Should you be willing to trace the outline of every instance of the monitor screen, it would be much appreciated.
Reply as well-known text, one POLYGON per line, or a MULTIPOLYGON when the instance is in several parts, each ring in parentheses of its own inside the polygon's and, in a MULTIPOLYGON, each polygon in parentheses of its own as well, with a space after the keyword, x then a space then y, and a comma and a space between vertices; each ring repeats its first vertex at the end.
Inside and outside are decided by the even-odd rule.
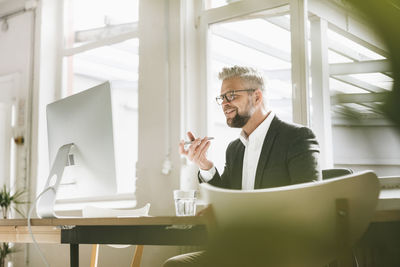
POLYGON ((69 193, 69 198, 80 197, 109 195, 116 193, 116 178, 112 112, 111 97, 111 90, 108 82, 52 103, 47 106, 47 121, 49 152, 49 156, 50 164, 53 164, 59 148, 66 144, 73 143, 74 145, 71 149, 69 158, 73 160, 73 165, 68 166, 64 174, 63 183, 76 183, 74 190, 69 193))
MULTIPOLYGON (((47 106, 47 120, 50 168, 50 174, 44 190, 50 187, 54 187, 54 195, 60 190, 68 190, 61 195, 69 199, 105 199, 117 193, 116 168, 115 160, 113 126, 112 104, 110 84, 107 82, 77 94, 64 98, 47 106), (65 149, 68 144, 68 153, 65 149), (59 181, 55 182, 58 176, 59 181)), ((56 196, 45 196, 38 202, 37 211, 46 205, 54 206, 56 196)), ((38 213, 39 217, 53 217, 45 212, 42 216, 38 213)))

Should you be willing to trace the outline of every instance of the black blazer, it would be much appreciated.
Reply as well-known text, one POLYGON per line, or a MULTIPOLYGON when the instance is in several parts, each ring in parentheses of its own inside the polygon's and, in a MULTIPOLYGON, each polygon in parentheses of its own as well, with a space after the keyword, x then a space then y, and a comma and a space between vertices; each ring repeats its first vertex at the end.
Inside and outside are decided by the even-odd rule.
MULTIPOLYGON (((271 123, 270 127, 264 140, 256 172, 255 183, 255 189, 276 187, 300 183, 309 182, 315 180, 321 180, 321 173, 318 162, 319 152, 319 145, 313 132, 308 128, 300 125, 290 124, 282 121, 275 116, 271 123)), ((232 189, 242 189, 242 178, 243 160, 245 147, 239 138, 229 144, 226 153, 226 161, 224 171, 222 175, 217 172, 209 182, 211 184, 220 187, 232 189)))

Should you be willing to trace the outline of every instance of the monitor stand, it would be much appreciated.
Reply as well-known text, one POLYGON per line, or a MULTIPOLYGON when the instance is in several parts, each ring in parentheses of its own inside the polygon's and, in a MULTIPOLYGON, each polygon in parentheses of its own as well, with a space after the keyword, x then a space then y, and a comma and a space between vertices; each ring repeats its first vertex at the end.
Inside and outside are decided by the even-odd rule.
POLYGON ((66 166, 71 165, 69 160, 69 156, 73 143, 72 143, 61 146, 58 151, 55 159, 53 163, 44 189, 39 197, 37 201, 36 208, 36 212, 39 218, 57 218, 54 209, 56 198, 57 191, 63 175, 66 166))

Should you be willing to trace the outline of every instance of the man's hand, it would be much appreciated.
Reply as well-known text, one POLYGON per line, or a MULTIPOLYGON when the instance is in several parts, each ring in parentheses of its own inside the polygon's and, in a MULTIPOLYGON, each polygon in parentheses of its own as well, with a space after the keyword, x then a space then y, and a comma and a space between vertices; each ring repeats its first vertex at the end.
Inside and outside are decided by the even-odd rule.
POLYGON ((206 158, 207 151, 210 145, 210 142, 207 137, 203 138, 204 139, 198 138, 196 139, 192 133, 188 132, 187 134, 192 143, 187 150, 185 150, 184 145, 184 140, 181 140, 180 144, 179 145, 179 150, 180 154, 187 156, 188 159, 196 164, 200 169, 204 170, 208 170, 212 168, 213 167, 213 163, 206 158))

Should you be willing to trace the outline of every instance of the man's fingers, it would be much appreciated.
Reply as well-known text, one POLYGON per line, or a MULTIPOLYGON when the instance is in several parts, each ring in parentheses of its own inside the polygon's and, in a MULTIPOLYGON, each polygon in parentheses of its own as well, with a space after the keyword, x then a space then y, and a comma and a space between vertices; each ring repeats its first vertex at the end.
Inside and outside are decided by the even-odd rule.
POLYGON ((193 136, 192 132, 189 131, 187 134, 188 137, 190 141, 194 141, 195 139, 194 134, 193 136))
POLYGON ((195 139, 191 145, 190 146, 188 150, 188 155, 190 160, 194 160, 193 159, 195 156, 196 151, 198 147, 201 142, 200 143, 200 139, 195 139))
POLYGON ((198 147, 195 154, 194 155, 194 160, 200 161, 204 159, 206 159, 206 153, 210 145, 210 141, 208 141, 205 137, 201 142, 201 143, 198 147))
POLYGON ((208 149, 209 148, 211 144, 210 141, 207 141, 203 147, 202 148, 200 152, 200 159, 205 159, 208 157, 206 157, 208 149))
POLYGON ((187 156, 188 159, 193 162, 200 166, 208 161, 206 157, 206 154, 208 149, 210 145, 210 143, 207 137, 201 138, 203 139, 197 138, 195 138, 193 134, 189 131, 187 134, 189 138, 192 142, 189 147, 188 149, 185 149, 184 141, 182 140, 179 144, 179 150, 180 154, 187 156))
POLYGON ((207 143, 209 141, 205 138, 204 137, 201 141, 200 145, 198 146, 197 151, 201 152, 207 143))

